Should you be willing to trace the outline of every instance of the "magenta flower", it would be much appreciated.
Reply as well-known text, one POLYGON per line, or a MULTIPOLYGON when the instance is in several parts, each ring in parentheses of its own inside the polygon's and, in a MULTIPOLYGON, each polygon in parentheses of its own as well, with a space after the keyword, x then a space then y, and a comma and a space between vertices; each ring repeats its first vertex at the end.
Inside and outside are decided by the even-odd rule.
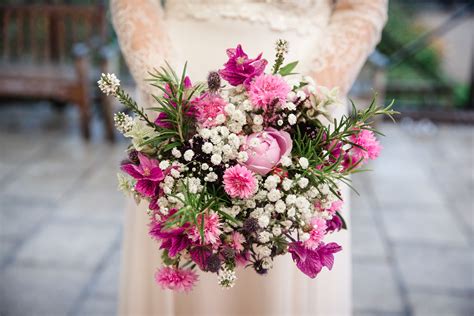
POLYGON ((342 247, 335 243, 321 244, 316 250, 309 249, 303 245, 304 244, 300 241, 289 243, 288 253, 291 253, 293 260, 297 266, 303 273, 307 275, 311 278, 315 278, 319 273, 324 266, 331 270, 334 262, 334 258, 333 254, 338 252, 342 250, 342 247))
POLYGON ((212 254, 212 249, 208 246, 197 246, 190 250, 190 252, 191 260, 198 265, 200 269, 204 271, 206 270, 206 266, 209 258, 212 254))
POLYGON ((253 105, 257 108, 261 108, 266 110, 268 106, 272 104, 275 100, 281 104, 286 102, 287 96, 291 89, 284 79, 280 76, 273 75, 267 74, 261 74, 250 84, 249 93, 249 98, 253 105))
POLYGON ((255 193, 257 186, 257 180, 254 175, 249 169, 244 166, 236 165, 225 170, 223 177, 224 188, 226 192, 230 197, 234 198, 238 197, 244 199, 249 198, 255 193))
POLYGON ((193 287, 198 280, 198 275, 194 271, 186 269, 181 269, 169 267, 164 267, 156 271, 155 275, 155 279, 158 284, 164 289, 168 289, 180 292, 189 292, 193 287))
POLYGON ((163 171, 159 167, 159 163, 157 160, 151 159, 141 153, 138 153, 139 165, 136 165, 131 163, 125 164, 121 166, 121 170, 122 170, 137 180, 138 180, 135 186, 135 189, 144 196, 153 197, 159 187, 159 183, 164 179, 164 175, 163 171))
POLYGON ((350 150, 351 157, 353 163, 357 163, 361 158, 363 163, 370 159, 372 160, 377 158, 382 148, 372 131, 363 129, 357 133, 350 136, 350 141, 360 147, 353 146, 350 150))
POLYGON ((222 78, 230 83, 231 85, 236 86, 242 84, 248 86, 253 78, 263 73, 267 63, 266 59, 261 59, 262 54, 258 55, 256 59, 249 59, 247 54, 243 50, 240 44, 235 48, 227 49, 227 54, 229 59, 224 66, 224 69, 219 70, 219 73, 222 78))
POLYGON ((190 240, 185 232, 189 225, 185 225, 177 228, 165 229, 166 220, 161 222, 153 222, 149 231, 150 236, 154 239, 160 241, 161 243, 160 249, 164 249, 168 250, 168 254, 170 257, 174 257, 181 251, 187 248, 191 244, 191 240, 190 240))
MULTIPOLYGON (((220 228, 221 228, 222 224, 219 217, 216 213, 204 214, 204 223, 203 227, 204 233, 204 239, 203 243, 215 245, 219 243, 220 241, 219 237, 222 232, 220 228)), ((201 242, 201 238, 200 229, 202 221, 202 216, 198 216, 197 225, 192 226, 189 230, 188 234, 190 238, 193 242, 201 242)))
POLYGON ((326 232, 327 225, 325 220, 321 218, 314 218, 311 220, 311 224, 312 228, 310 232, 309 231, 310 237, 308 240, 304 241, 304 246, 308 248, 313 250, 317 248, 321 242, 326 232))
POLYGON ((329 232, 340 231, 343 225, 342 221, 339 216, 335 215, 330 220, 326 221, 327 228, 326 231, 329 232))
POLYGON ((219 95, 206 93, 193 101, 194 108, 196 112, 196 118, 199 123, 204 127, 210 127, 218 125, 224 122, 218 122, 215 118, 219 115, 225 115, 224 108, 227 103, 219 95))

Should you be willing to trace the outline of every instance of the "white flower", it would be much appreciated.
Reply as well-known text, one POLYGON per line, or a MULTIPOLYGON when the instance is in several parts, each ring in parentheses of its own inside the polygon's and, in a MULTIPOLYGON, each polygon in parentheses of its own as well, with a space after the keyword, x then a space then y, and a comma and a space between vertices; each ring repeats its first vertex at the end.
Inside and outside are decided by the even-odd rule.
POLYGON ((176 147, 174 148, 173 148, 171 152, 174 157, 176 158, 180 158, 181 157, 181 153, 176 147))
POLYGON ((221 126, 219 130, 220 134, 225 138, 228 137, 229 133, 229 129, 227 127, 223 126, 221 126))
POLYGON ((281 163, 284 167, 288 167, 292 165, 292 161, 290 157, 286 156, 283 156, 280 161, 281 163))
POLYGON ((211 142, 216 145, 217 144, 218 144, 222 141, 222 137, 218 134, 217 133, 211 136, 211 142))
POLYGON ((234 270, 229 269, 226 267, 219 269, 217 280, 218 278, 218 283, 221 287, 226 288, 232 288, 235 284, 235 282, 237 278, 234 270))
POLYGON ((307 158, 303 157, 302 157, 300 158, 299 159, 299 163, 302 169, 307 169, 309 165, 309 162, 307 158))
POLYGON ((279 119, 277 122, 278 125, 281 126, 282 126, 284 122, 282 121, 284 120, 279 119))
POLYGON ((232 115, 234 112, 236 108, 235 107, 233 104, 230 103, 228 104, 224 107, 224 110, 227 114, 232 115))
POLYGON ((290 190, 293 185, 292 179, 291 181, 289 178, 285 178, 282 183, 282 186, 283 190, 288 191, 290 190))
POLYGON ((189 149, 185 151, 184 155, 184 159, 187 161, 191 161, 194 155, 194 152, 190 149, 189 149))
POLYGON ((295 104, 291 102, 287 102, 285 105, 285 106, 289 111, 293 111, 296 110, 296 106, 295 104))
POLYGON ((263 123, 263 117, 260 115, 255 115, 253 118, 253 123, 257 125, 262 125, 263 123))
POLYGON ((233 133, 228 136, 228 143, 235 148, 238 148, 240 145, 240 140, 238 136, 235 134, 233 133))
POLYGON ((281 235, 282 232, 280 226, 274 226, 272 230, 272 232, 274 236, 278 236, 281 235))
POLYGON ((271 237, 272 237, 272 235, 271 233, 267 231, 265 231, 261 232, 258 236, 258 238, 261 243, 265 243, 269 242, 271 237))
POLYGON ((264 210, 268 213, 272 213, 275 209, 274 205, 270 203, 268 203, 264 206, 264 210))
POLYGON ((211 162, 215 165, 219 165, 222 161, 222 156, 217 154, 213 154, 211 157, 211 162))
POLYGON ((262 258, 265 257, 269 257, 271 254, 271 249, 269 247, 262 245, 257 245, 254 250, 257 255, 262 258))
POLYGON ((209 165, 207 163, 203 163, 201 166, 201 169, 204 170, 208 170, 209 169, 209 165))
POLYGON ((115 74, 106 73, 108 74, 101 73, 101 78, 97 81, 99 88, 102 92, 108 96, 110 95, 114 95, 118 92, 117 91, 120 86, 120 81, 116 76, 115 74))
POLYGON ((300 240, 304 242, 305 241, 306 241, 310 238, 310 234, 308 233, 302 233, 300 236, 300 240))
POLYGON ((280 182, 280 178, 278 176, 274 176, 270 175, 270 177, 269 175, 265 181, 264 185, 265 189, 270 190, 275 189, 279 183, 280 182))
POLYGON ((164 160, 159 163, 159 168, 163 170, 167 169, 170 166, 170 162, 168 160, 164 160))
POLYGON ((286 204, 288 205, 295 204, 297 199, 296 195, 292 194, 288 195, 287 194, 286 200, 286 204))
POLYGON ((304 210, 309 209, 310 205, 310 202, 303 196, 298 196, 295 203, 296 207, 300 210, 304 210))
POLYGON ((309 183, 309 180, 307 178, 303 177, 298 180, 298 185, 303 189, 307 187, 309 183))
POLYGON ((278 200, 275 204, 275 211, 279 213, 284 213, 284 212, 286 209, 286 205, 284 201, 280 199, 281 200, 278 200))
POLYGON ((275 202, 281 198, 281 193, 280 191, 276 189, 271 189, 267 195, 268 199, 272 202, 275 202))
POLYGON ((180 177, 180 173, 178 169, 172 168, 170 171, 171 176, 175 177, 173 178, 178 178, 180 177))
POLYGON ((296 96, 300 99, 304 99, 306 98, 306 94, 303 90, 299 90, 298 92, 297 90, 296 96))
POLYGON ((237 157, 237 161, 240 163, 243 163, 247 161, 249 157, 247 152, 246 152, 242 151, 244 152, 239 152, 237 157))
POLYGON ((218 178, 217 174, 213 172, 208 173, 204 179, 205 181, 210 182, 215 182, 218 178))
POLYGON ((262 259, 262 268, 267 269, 267 270, 272 268, 273 266, 273 262, 270 257, 267 257, 262 259))
POLYGON ((255 137, 256 138, 252 138, 249 142, 249 147, 253 148, 254 147, 258 147, 260 145, 260 141, 259 139, 255 137))
POLYGON ((213 144, 209 142, 205 142, 202 146, 202 150, 204 153, 209 154, 211 153, 214 147, 214 145, 213 144))
POLYGON ((211 131, 209 129, 205 128, 204 128, 199 131, 199 135, 204 139, 209 139, 211 136, 211 131))
POLYGON ((233 207, 232 205, 231 212, 229 214, 235 217, 237 215, 242 211, 240 210, 242 210, 240 206, 236 205, 234 205, 233 207))
POLYGON ((288 119, 288 123, 291 125, 295 125, 297 121, 297 119, 296 115, 293 114, 289 114, 288 119))
POLYGON ((321 193, 325 195, 329 193, 330 193, 330 189, 328 185, 326 184, 320 184, 318 187, 318 189, 321 193))
POLYGON ((294 217, 296 213, 296 209, 293 207, 292 207, 288 209, 287 214, 289 217, 294 217))
POLYGON ((259 217, 258 218, 258 223, 261 228, 265 228, 269 225, 270 221, 270 217, 268 215, 264 214, 259 217))
POLYGON ((132 129, 135 122, 134 122, 133 118, 128 115, 127 114, 122 112, 117 112, 119 113, 115 113, 113 118, 115 123, 115 127, 116 127, 118 131, 124 134, 128 132, 132 129))
POLYGON ((255 200, 246 200, 245 202, 245 206, 248 208, 252 209, 256 207, 256 203, 255 200))
POLYGON ((221 124, 225 122, 226 118, 224 114, 218 114, 215 119, 215 123, 217 124, 221 124))
POLYGON ((222 150, 223 154, 228 156, 232 154, 232 148, 229 144, 225 144, 227 145, 222 146, 222 150))

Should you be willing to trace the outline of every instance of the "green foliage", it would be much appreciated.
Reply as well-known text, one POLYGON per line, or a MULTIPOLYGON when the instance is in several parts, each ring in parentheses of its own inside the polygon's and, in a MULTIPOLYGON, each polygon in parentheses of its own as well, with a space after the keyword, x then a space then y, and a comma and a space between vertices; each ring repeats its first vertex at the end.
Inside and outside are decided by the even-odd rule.
POLYGON ((190 223, 198 227, 201 237, 201 241, 204 242, 204 218, 206 213, 212 210, 220 215, 224 219, 230 223, 238 223, 237 220, 222 210, 222 206, 229 200, 225 195, 222 196, 217 194, 217 192, 209 190, 205 187, 201 192, 195 193, 191 193, 186 182, 182 184, 182 191, 183 195, 182 197, 175 195, 167 195, 180 201, 184 206, 175 213, 169 217, 165 226, 168 228, 175 226, 181 227, 186 223, 190 223))
POLYGON ((298 61, 294 61, 280 68, 281 69, 277 72, 282 76, 285 76, 293 74, 295 74, 291 72, 297 67, 298 61))
POLYGON ((339 120, 335 119, 332 125, 324 125, 318 121, 312 122, 317 131, 316 136, 311 138, 297 126, 294 133, 292 155, 296 157, 304 157, 308 159, 310 165, 320 166, 320 169, 313 168, 303 169, 296 167, 289 171, 301 174, 308 179, 312 185, 327 184, 334 195, 341 196, 337 191, 338 185, 338 181, 343 182, 353 189, 347 176, 352 173, 364 171, 356 168, 361 161, 355 162, 352 167, 340 172, 333 172, 342 170, 343 156, 335 157, 331 154, 335 145, 339 143, 346 145, 356 146, 363 149, 349 140, 351 135, 358 133, 362 129, 368 130, 381 134, 372 128, 373 118, 380 115, 386 115, 392 118, 397 112, 392 110, 393 102, 387 106, 383 107, 376 106, 375 98, 368 107, 362 110, 357 110, 354 104, 352 103, 353 110, 351 114, 342 116, 339 120))

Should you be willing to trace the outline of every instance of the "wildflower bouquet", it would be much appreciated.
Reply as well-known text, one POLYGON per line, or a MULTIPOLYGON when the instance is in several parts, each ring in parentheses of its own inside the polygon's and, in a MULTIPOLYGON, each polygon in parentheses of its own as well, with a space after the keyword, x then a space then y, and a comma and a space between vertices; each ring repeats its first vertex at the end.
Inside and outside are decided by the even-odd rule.
POLYGON ((157 104, 146 113, 120 86, 118 78, 111 74, 103 74, 98 83, 104 93, 114 96, 136 114, 134 118, 122 112, 115 115, 117 129, 132 141, 127 158, 121 165, 120 187, 140 201, 146 201, 150 220, 149 235, 161 245, 163 267, 156 272, 155 279, 164 288, 188 292, 198 280, 196 269, 217 274, 217 282, 224 287, 232 287, 236 279, 236 266, 252 267, 258 274, 267 274, 275 257, 289 253, 300 270, 313 279, 325 267, 331 270, 335 255, 342 247, 334 242, 325 242, 326 236, 346 227, 341 212, 342 205, 341 184, 349 184, 348 176, 369 160, 378 157, 380 147, 370 123, 375 115, 392 115, 391 106, 380 108, 373 103, 367 108, 333 120, 329 113, 329 107, 338 105, 337 89, 330 90, 315 84, 311 78, 293 74, 297 61, 283 65, 288 43, 280 40, 277 45, 275 62, 270 72, 265 72, 267 61, 260 55, 250 59, 240 46, 227 50, 228 60, 219 72, 210 72, 205 83, 193 84, 186 74, 186 65, 180 77, 168 65, 152 72, 150 82, 160 93, 153 96, 157 104))

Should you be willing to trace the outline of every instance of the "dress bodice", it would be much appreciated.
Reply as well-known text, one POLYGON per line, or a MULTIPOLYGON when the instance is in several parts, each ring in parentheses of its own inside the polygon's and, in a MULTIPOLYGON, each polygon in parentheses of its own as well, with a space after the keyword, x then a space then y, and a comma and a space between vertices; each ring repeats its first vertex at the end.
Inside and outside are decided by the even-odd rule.
POLYGON ((197 81, 204 79, 208 71, 214 70, 222 65, 226 60, 225 49, 241 44, 251 57, 262 52, 269 62, 273 61, 275 41, 279 38, 287 39, 290 44, 289 61, 300 60, 298 71, 312 76, 316 82, 329 87, 339 86, 344 94, 348 91, 368 55, 373 49, 378 40, 386 18, 387 0, 188 0, 166 0, 163 7, 160 0, 110 0, 114 25, 118 35, 122 50, 133 75, 142 91, 148 90, 145 80, 148 76, 148 71, 161 65, 165 60, 178 67, 188 60, 190 77, 197 81))

